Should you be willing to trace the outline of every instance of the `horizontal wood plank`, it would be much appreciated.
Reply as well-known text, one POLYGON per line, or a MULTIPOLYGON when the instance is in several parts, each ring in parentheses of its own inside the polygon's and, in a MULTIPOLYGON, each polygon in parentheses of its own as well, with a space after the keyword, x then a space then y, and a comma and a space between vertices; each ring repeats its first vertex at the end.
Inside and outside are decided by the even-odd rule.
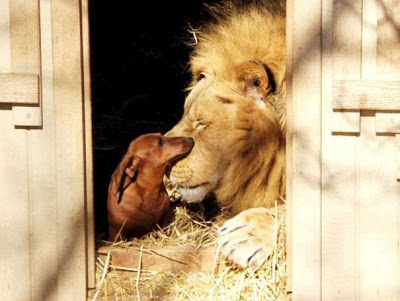
MULTIPOLYGON (((154 247, 143 249, 142 253, 140 248, 126 248, 114 246, 103 246, 98 251, 100 258, 105 256, 110 251, 112 260, 111 264, 115 267, 135 269, 139 266, 139 260, 141 259, 141 266, 142 270, 177 273, 180 272, 199 272, 207 274, 210 274, 214 272, 214 261, 216 254, 216 248, 206 248, 197 250, 195 247, 171 246, 167 247, 154 247)), ((223 271, 226 266, 222 263, 219 263, 215 268, 216 273, 223 271)), ((117 271, 123 272, 123 269, 117 269, 117 271)))
POLYGON ((337 80, 333 82, 333 86, 332 109, 337 110, 344 110, 348 109, 353 110, 379 110, 400 111, 400 81, 385 81, 363 80, 337 80))
POLYGON ((0 103, 27 104, 39 104, 39 76, 34 74, 15 74, 11 73, 9 74, 0 74, 0 103))
POLYGON ((382 134, 400 134, 400 113, 376 113, 376 119, 375 117, 376 127, 376 132, 382 134))

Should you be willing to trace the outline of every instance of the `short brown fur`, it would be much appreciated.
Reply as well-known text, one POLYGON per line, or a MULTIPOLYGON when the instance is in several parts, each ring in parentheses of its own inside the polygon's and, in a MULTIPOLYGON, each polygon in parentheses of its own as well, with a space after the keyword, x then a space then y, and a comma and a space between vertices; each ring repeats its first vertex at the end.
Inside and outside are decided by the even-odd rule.
POLYGON ((126 154, 113 174, 109 187, 108 196, 108 206, 109 240, 114 241, 120 238, 124 238, 139 237, 151 231, 153 227, 161 221, 168 212, 169 206, 169 198, 163 184, 163 178, 167 168, 189 153, 192 148, 194 143, 191 138, 181 137, 176 137, 170 138, 164 137, 160 134, 147 134, 139 137, 132 141, 126 154))

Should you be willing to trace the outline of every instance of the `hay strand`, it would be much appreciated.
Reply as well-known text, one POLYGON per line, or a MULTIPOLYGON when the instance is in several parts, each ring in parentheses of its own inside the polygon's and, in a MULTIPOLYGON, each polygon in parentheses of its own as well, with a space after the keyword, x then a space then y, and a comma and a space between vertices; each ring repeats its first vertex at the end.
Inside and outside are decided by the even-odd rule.
POLYGON ((142 261, 143 251, 143 245, 141 245, 140 252, 140 256, 138 264, 137 274, 136 283, 136 289, 138 301, 141 301, 140 291, 139 287, 141 272, 142 261))
POLYGON ((98 296, 99 296, 100 291, 103 285, 104 284, 108 269, 110 261, 111 256, 111 252, 108 252, 106 259, 106 261, 103 268, 103 272, 100 280, 98 289, 97 290, 95 295, 94 296, 93 301, 96 301, 98 296))
POLYGON ((243 269, 233 264, 229 264, 219 255, 218 244, 217 227, 214 223, 207 221, 197 212, 193 212, 183 207, 176 207, 174 214, 174 218, 168 226, 157 229, 142 239, 117 243, 119 247, 133 248, 139 250, 141 254, 152 253, 151 246, 169 247, 174 246, 194 246, 199 249, 204 246, 216 248, 216 253, 214 257, 209 275, 203 273, 181 272, 174 274, 167 272, 142 271, 141 260, 136 269, 131 269, 132 273, 116 274, 116 269, 122 267, 113 267, 111 263, 99 263, 98 275, 99 283, 104 283, 99 287, 100 295, 104 300, 132 300, 199 301, 209 300, 244 301, 269 300, 280 301, 291 300, 286 291, 286 264, 285 205, 281 206, 275 204, 275 208, 271 208, 271 214, 275 219, 274 243, 269 259, 260 263, 255 267, 243 269), (102 280, 101 271, 108 271, 107 281, 102 280), (107 265, 107 269, 103 268, 107 265))

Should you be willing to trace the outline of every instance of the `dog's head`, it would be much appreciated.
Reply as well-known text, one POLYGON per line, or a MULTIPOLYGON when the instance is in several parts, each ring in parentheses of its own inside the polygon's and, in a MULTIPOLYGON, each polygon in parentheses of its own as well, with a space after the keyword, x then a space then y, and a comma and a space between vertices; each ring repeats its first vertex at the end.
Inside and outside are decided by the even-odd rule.
POLYGON ((150 175, 151 172, 156 172, 161 180, 167 168, 186 156, 190 153, 194 145, 194 141, 192 138, 184 137, 166 137, 159 133, 153 133, 140 136, 131 142, 125 155, 112 176, 112 182, 110 186, 112 190, 112 193, 116 194, 126 189, 130 183, 134 182, 139 171, 142 170, 150 175))

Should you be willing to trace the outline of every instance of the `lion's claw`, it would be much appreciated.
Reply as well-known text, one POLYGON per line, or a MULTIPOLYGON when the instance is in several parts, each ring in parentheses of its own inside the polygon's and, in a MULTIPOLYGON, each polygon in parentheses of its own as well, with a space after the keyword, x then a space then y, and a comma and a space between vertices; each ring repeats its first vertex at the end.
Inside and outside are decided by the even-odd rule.
POLYGON ((274 217, 271 216, 266 208, 253 208, 242 212, 226 222, 218 229, 220 251, 223 256, 243 267, 253 266, 262 262, 267 259, 271 252, 274 242, 275 232, 274 225, 275 227, 274 217))

